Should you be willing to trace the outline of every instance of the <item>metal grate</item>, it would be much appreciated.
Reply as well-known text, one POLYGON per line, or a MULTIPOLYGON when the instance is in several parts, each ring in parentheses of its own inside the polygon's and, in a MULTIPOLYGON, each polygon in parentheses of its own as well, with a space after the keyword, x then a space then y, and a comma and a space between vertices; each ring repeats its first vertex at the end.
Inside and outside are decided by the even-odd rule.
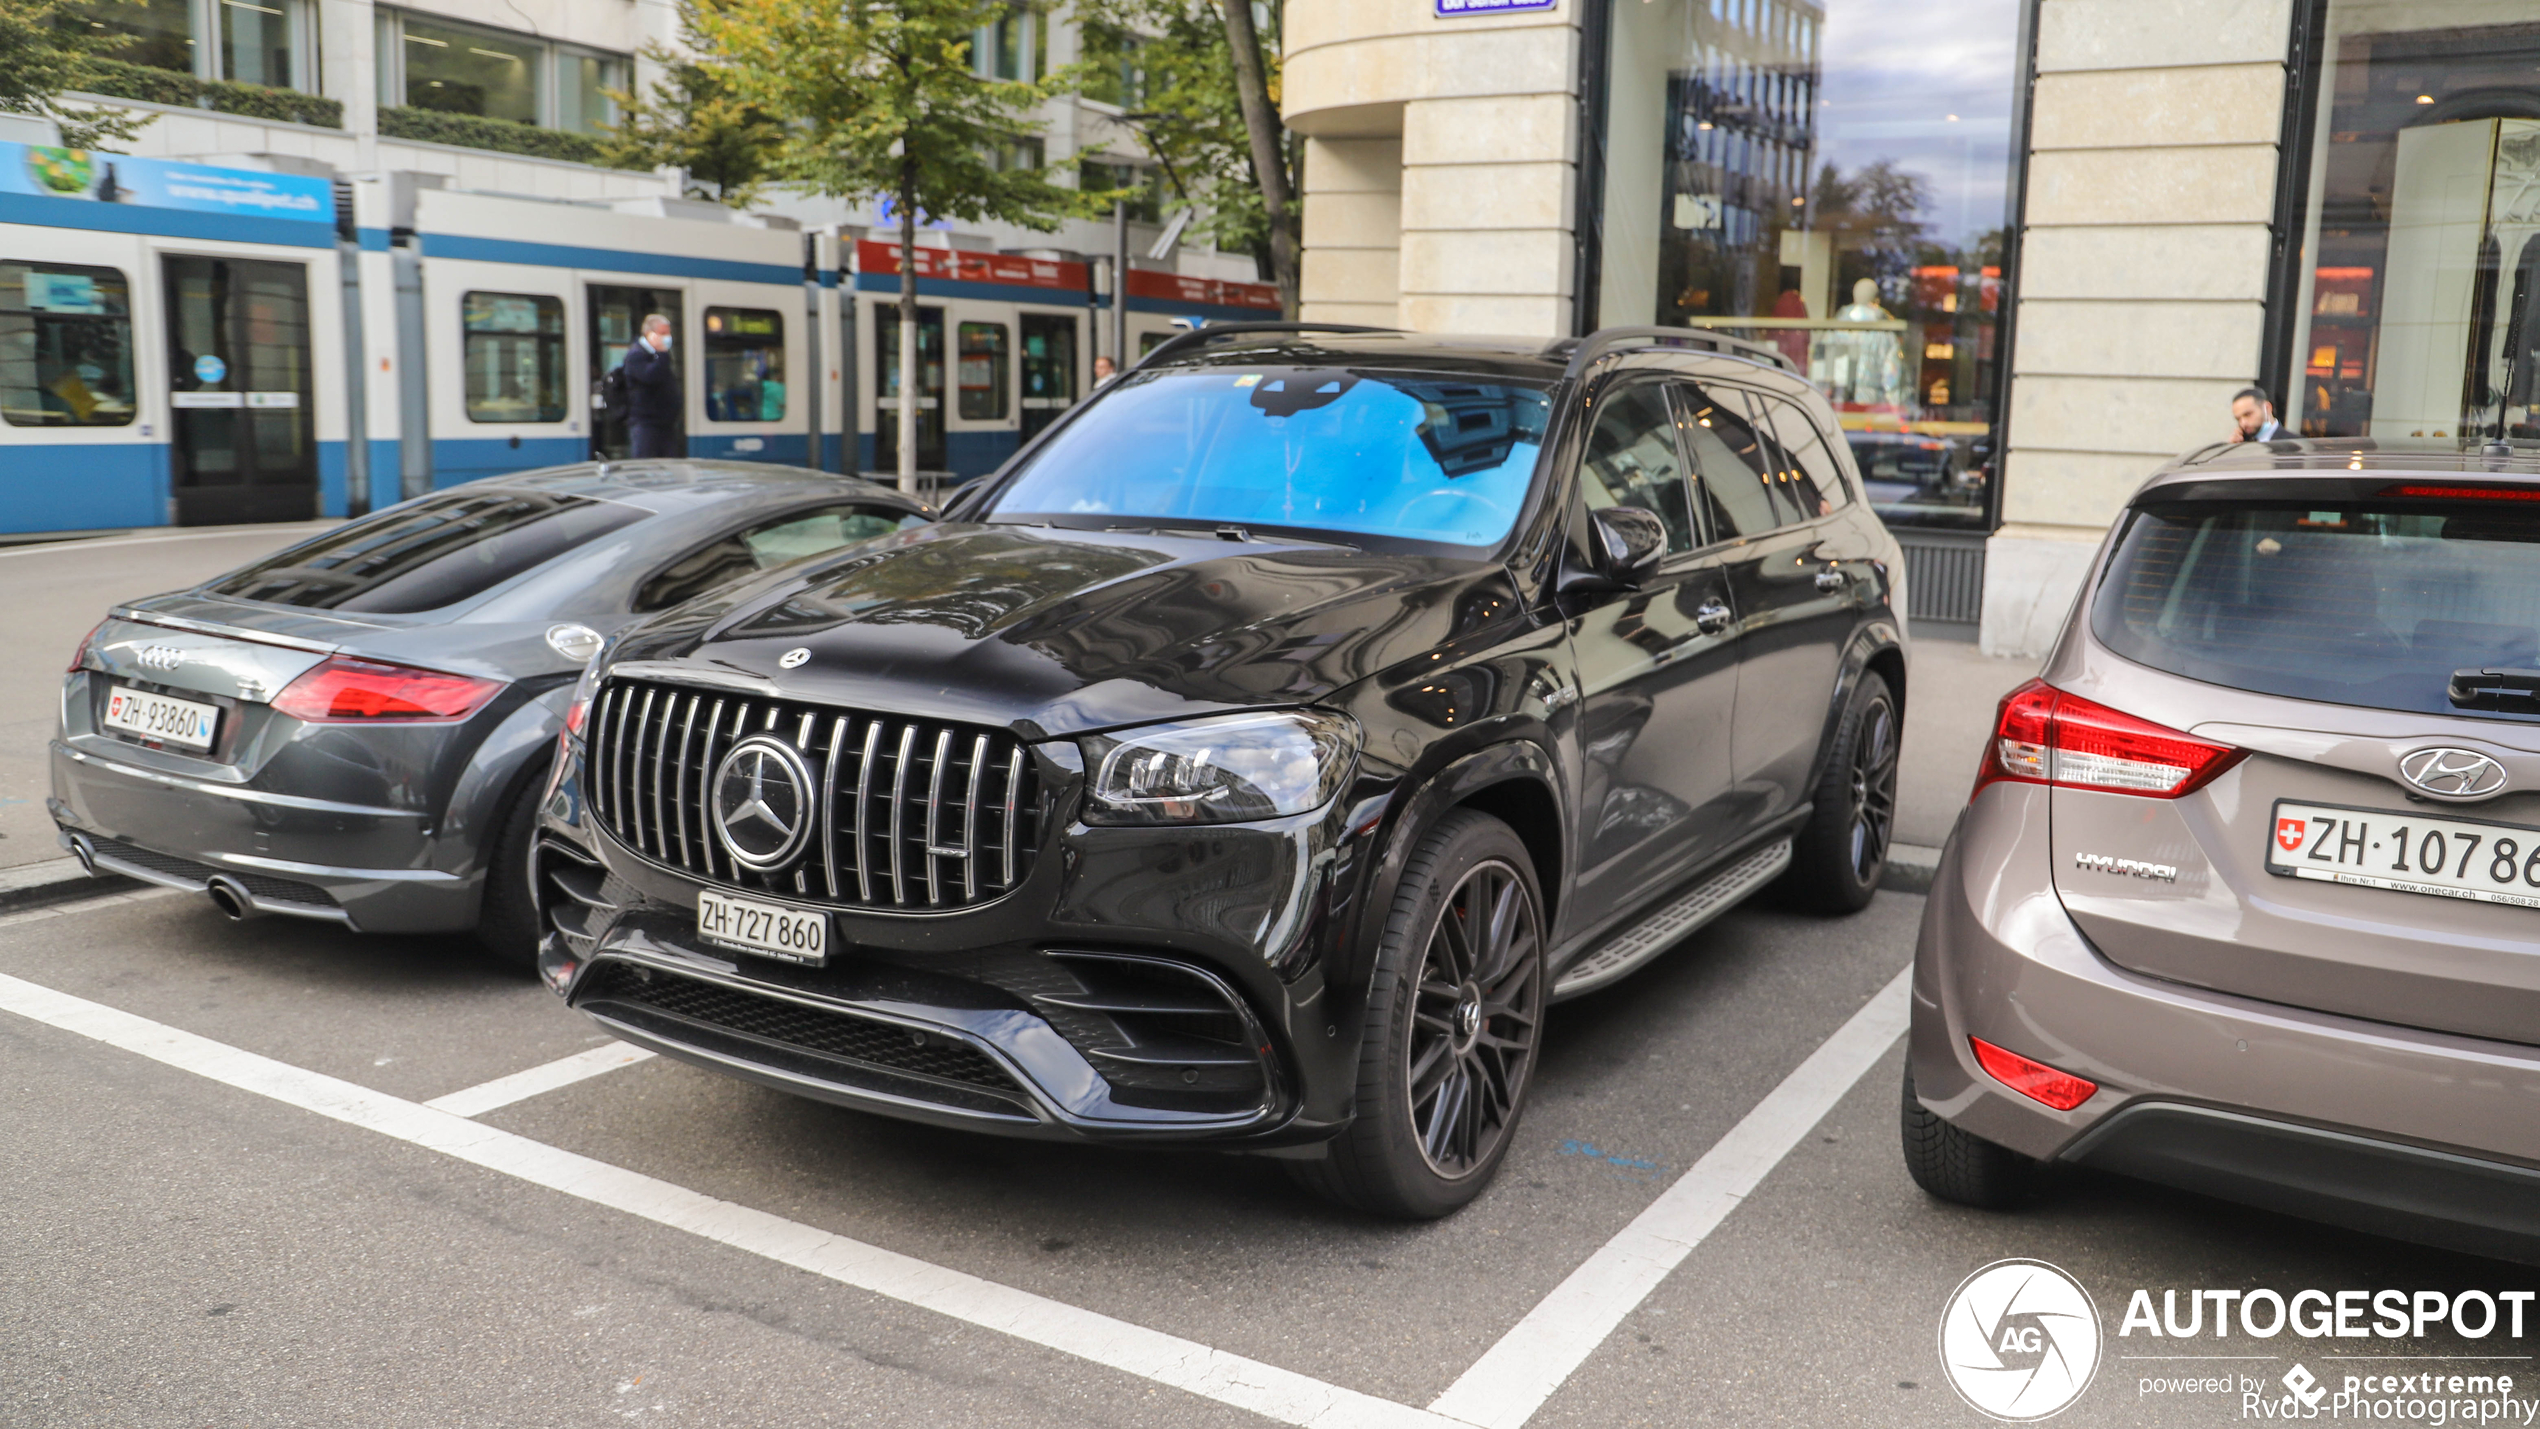
POLYGON ((146 849, 124 841, 100 836, 91 840, 99 855, 174 877, 207 883, 212 877, 225 875, 245 888, 255 897, 266 900, 326 908, 338 907, 336 899, 322 888, 294 880, 217 868, 195 861, 146 849))
POLYGON ((652 1009, 695 1023, 837 1059, 1013 1095, 1020 1089, 993 1060, 966 1044, 945 1037, 850 1014, 767 997, 612 959, 593 967, 574 997, 577 1008, 610 1002, 652 1009))
POLYGON ((950 908, 984 902, 1012 889, 1029 873, 1039 824, 1031 757, 1013 736, 977 727, 846 711, 782 700, 640 681, 612 681, 592 704, 585 791, 604 826, 624 844, 652 860, 734 888, 844 905, 889 908, 950 908), (741 740, 764 732, 798 751, 816 783, 813 834, 791 865, 764 873, 737 863, 716 838, 708 815, 708 787, 718 762, 741 740))
POLYGON ((1905 556, 1910 620, 1975 624, 1981 617, 1986 552, 1985 539, 1981 534, 1930 532, 1902 529, 1894 531, 1905 556))

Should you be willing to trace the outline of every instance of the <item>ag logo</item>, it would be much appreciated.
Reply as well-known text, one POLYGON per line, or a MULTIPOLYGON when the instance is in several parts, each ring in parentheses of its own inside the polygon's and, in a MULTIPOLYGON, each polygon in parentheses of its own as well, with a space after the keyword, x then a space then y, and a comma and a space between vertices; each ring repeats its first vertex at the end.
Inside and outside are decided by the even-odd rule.
POLYGON ((2306 835, 2306 820, 2297 818, 2279 818, 2277 822, 2276 839, 2280 848, 2289 853, 2300 851, 2306 835))
POLYGON ((1990 1417, 2014 1423, 2047 1419, 2073 1404, 2090 1384, 2101 1355, 2101 1330, 2095 1307, 2081 1285, 2063 1271, 2040 1260, 2008 1259, 1984 1267, 1963 1281, 1947 1303, 1939 1335, 1940 1357, 1950 1384, 1970 1406, 1990 1417))

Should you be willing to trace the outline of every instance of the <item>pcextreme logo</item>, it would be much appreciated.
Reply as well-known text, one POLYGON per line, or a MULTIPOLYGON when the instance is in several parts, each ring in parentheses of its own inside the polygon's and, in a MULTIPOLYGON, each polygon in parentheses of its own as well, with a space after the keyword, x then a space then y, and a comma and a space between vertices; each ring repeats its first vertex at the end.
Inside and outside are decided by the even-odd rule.
POLYGON ((2050 1418, 2073 1404, 2089 1386, 2101 1358, 2101 1324, 2093 1303, 2079 1282, 2056 1266, 2034 1259, 2005 1259, 1979 1269, 1960 1284, 1945 1306, 1938 1345, 1945 1376, 1961 1398, 1982 1414, 2007 1422, 2032 1422, 2050 1418))

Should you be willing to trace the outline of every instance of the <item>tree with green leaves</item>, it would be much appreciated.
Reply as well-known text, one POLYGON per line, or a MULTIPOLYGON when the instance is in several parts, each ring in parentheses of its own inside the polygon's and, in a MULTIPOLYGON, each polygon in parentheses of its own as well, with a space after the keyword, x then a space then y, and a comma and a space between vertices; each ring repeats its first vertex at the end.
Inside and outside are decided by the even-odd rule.
POLYGON ((1005 222, 1043 231, 1090 209, 1090 196, 1054 183, 1042 168, 1006 166, 1015 140, 1040 128, 1033 111, 1076 76, 1066 71, 1031 82, 994 79, 980 73, 971 50, 978 30, 1015 12, 1013 0, 693 0, 693 43, 740 100, 788 117, 773 173, 814 193, 856 201, 885 198, 899 230, 899 328, 898 476, 903 490, 915 489, 918 401, 916 233, 921 218, 1005 222))
POLYGON ((90 22, 97 3, 113 4, 117 0, 9 0, 0 6, 0 112, 50 119, 58 127, 63 147, 88 150, 108 141, 130 141, 154 116, 132 112, 61 104, 59 95, 79 88, 89 59, 102 58, 128 41, 128 35, 106 31, 90 22))
MULTIPOLYGON (((720 68, 652 44, 642 56, 661 68, 661 76, 646 93, 609 91, 620 110, 620 121, 610 128, 603 160, 621 167, 675 167, 685 172, 687 195, 744 210, 761 195, 784 137, 784 125, 764 110, 739 98, 720 68)), ((696 41, 692 25, 686 37, 692 48, 696 41)))

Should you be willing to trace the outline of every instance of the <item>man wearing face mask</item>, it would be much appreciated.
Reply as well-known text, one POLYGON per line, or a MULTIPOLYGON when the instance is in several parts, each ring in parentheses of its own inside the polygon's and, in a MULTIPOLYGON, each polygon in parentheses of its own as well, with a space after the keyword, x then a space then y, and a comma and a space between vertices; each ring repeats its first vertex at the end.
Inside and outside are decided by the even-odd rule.
POLYGON ((657 313, 644 317, 640 339, 627 347, 621 364, 626 384, 631 458, 678 456, 682 385, 669 353, 672 345, 671 324, 666 316, 657 313))

